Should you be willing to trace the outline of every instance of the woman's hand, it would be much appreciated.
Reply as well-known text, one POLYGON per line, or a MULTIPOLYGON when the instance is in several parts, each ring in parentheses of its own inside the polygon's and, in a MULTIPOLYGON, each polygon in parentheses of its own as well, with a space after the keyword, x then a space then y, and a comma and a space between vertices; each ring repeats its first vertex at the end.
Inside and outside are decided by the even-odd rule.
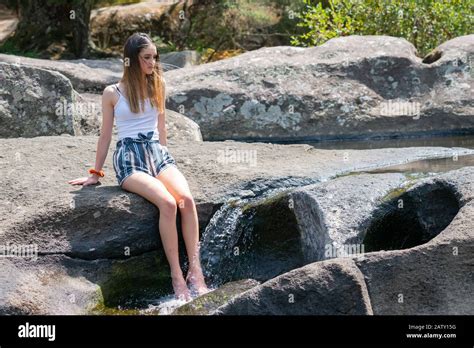
POLYGON ((68 181, 69 184, 76 185, 81 185, 85 186, 97 184, 99 180, 98 177, 99 176, 93 175, 89 177, 78 178, 73 180, 68 181))

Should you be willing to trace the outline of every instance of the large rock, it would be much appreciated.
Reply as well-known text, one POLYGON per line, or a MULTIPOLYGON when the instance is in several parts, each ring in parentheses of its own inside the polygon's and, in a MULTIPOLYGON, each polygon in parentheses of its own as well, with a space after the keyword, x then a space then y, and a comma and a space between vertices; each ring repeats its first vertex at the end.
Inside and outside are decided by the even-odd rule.
POLYGON ((51 258, 41 257, 35 262, 20 258, 1 258, 0 263, 1 268, 0 277, 2 286, 0 300, 0 314, 4 315, 13 314, 86 314, 102 301, 100 290, 99 286, 81 277, 71 277, 61 264, 60 258, 64 260, 65 256, 52 256, 56 260, 51 263, 51 258))
POLYGON ((175 0, 168 0, 166 1, 140 1, 139 3, 123 5, 109 6, 92 10, 90 22, 90 32, 91 38, 97 46, 112 49, 120 50, 128 37, 137 31, 141 32, 152 33, 153 36, 159 36, 161 40, 183 34, 181 31, 186 24, 180 17, 181 10, 187 13, 187 3, 175 0))
MULTIPOLYGON (((391 315, 474 315, 474 276, 472 270, 474 266, 474 199, 474 191, 473 182, 474 167, 468 167, 417 183, 410 191, 424 190, 427 185, 442 187, 454 193, 459 206, 455 216, 443 230, 427 243, 410 249, 386 252, 370 253, 355 262, 365 277, 372 304, 374 314, 391 315)), ((444 207, 443 211, 438 210, 441 216, 452 214, 454 203, 452 198, 433 195, 425 196, 425 201, 418 200, 423 211, 432 212, 444 207)), ((436 224, 436 220, 426 218, 421 220, 429 233, 436 224)), ((410 227, 407 223, 401 226, 410 227)), ((380 232, 387 233, 386 229, 380 232)))
MULTIPOLYGON (((64 136, 47 137, 0 139, 0 176, 2 180, 0 187, 0 245, 36 245, 39 260, 36 264, 22 260, 5 259, 8 266, 0 267, 1 277, 24 274, 24 279, 31 279, 36 295, 29 298, 24 290, 27 283, 0 282, 0 293, 14 294, 3 301, 3 312, 21 312, 19 308, 31 300, 31 309, 27 313, 85 313, 95 305, 100 305, 96 291, 99 287, 108 308, 127 304, 124 293, 130 293, 128 286, 123 286, 124 291, 114 295, 117 287, 112 284, 137 284, 134 291, 138 300, 149 298, 148 294, 141 294, 138 288, 144 286, 156 295, 171 284, 165 269, 164 255, 159 241, 158 220, 159 210, 143 198, 120 189, 114 176, 111 160, 114 147, 110 147, 104 168, 106 175, 96 187, 71 187, 66 181, 86 174, 87 169, 94 164, 97 136, 64 136), (43 262, 49 265, 44 268, 59 269, 60 280, 56 286, 52 278, 44 287, 35 275, 43 262), (76 297, 84 299, 75 305, 66 303, 58 309, 52 308, 54 298, 48 294, 54 293, 64 302, 73 289, 82 293, 76 297), (161 270, 165 271, 148 280, 144 275, 161 270), (130 265, 123 273, 117 267, 123 261, 130 265), (46 298, 44 307, 35 303, 46 298), (145 279, 146 284, 139 282, 134 276, 145 279), (108 275, 117 281, 110 284, 108 275), (12 298, 20 305, 15 307, 12 298), (104 267, 96 271, 99 264, 104 267)), ((215 213, 224 205, 247 196, 249 207, 270 191, 278 192, 332 178, 351 171, 405 162, 425 157, 452 156, 453 152, 460 155, 474 151, 460 148, 429 148, 361 150, 321 150, 305 145, 250 144, 233 142, 200 142, 182 141, 168 146, 188 181, 197 205, 201 234, 215 213), (258 167, 241 154, 254 154, 258 154, 258 167)), ((463 188, 473 177, 466 171, 457 181, 463 188)), ((181 228, 178 215, 177 226, 181 228)))
MULTIPOLYGON (((0 63, 0 73, 5 80, 0 89, 0 121, 2 125, 0 132, 0 137, 8 137, 8 138, 66 134, 79 135, 99 134, 102 121, 101 94, 85 93, 79 94, 73 89, 70 81, 61 73, 28 65, 4 63, 0 63)), ((167 118, 168 140, 173 141, 203 141, 199 126, 188 118, 172 110, 167 110, 167 118)), ((114 127, 114 142, 118 141, 116 127, 114 127)), ((48 64, 44 64, 49 68, 48 64)))
POLYGON ((230 315, 367 315, 373 314, 368 293, 363 276, 352 260, 343 259, 314 263, 291 271, 253 288, 236 297, 216 310, 211 314, 230 315))
MULTIPOLYGON (((79 66, 85 66, 95 70, 100 73, 101 72, 112 73, 116 78, 120 79, 123 74, 123 60, 120 58, 91 59, 90 59, 82 58, 81 59, 61 60, 57 60, 53 62, 58 64, 55 66, 61 66, 63 63, 68 64, 73 63, 79 66)), ((27 61, 27 63, 46 64, 51 63, 51 60, 37 60, 33 61, 27 61)), ((50 69, 54 69, 54 65, 51 64, 50 69)), ((87 78, 87 76, 82 76, 82 78, 87 78)), ((76 89, 80 86, 75 86, 76 89)))
POLYGON ((176 315, 207 315, 211 313, 219 307, 244 292, 258 285, 260 283, 251 279, 245 279, 227 283, 217 289, 199 297, 190 302, 175 309, 171 314, 176 315))
POLYGON ((447 227, 467 199, 472 196, 472 187, 467 183, 474 178, 472 171, 467 170, 453 171, 453 175, 434 178, 393 173, 375 174, 353 172, 335 179, 288 190, 257 199, 247 199, 223 205, 213 216, 203 235, 202 244, 202 260, 209 278, 216 284, 249 277, 262 282, 293 269, 315 261, 373 251, 404 249, 426 243, 447 227))
POLYGON ((102 92, 106 86, 117 82, 122 77, 122 73, 116 71, 116 61, 105 61, 102 67, 97 66, 93 67, 88 66, 82 62, 57 61, 24 57, 4 54, 0 54, 0 62, 4 62, 18 65, 50 70, 58 72, 67 77, 71 82, 75 90, 82 92, 102 92))
POLYGON ((184 110, 184 114, 199 124, 205 140, 240 139, 279 140, 310 139, 360 138, 430 134, 472 133, 474 129, 474 109, 472 95, 473 82, 468 57, 474 53, 474 35, 467 35, 447 42, 440 46, 443 53, 439 59, 426 65, 416 54, 414 46, 404 39, 385 36, 354 36, 335 38, 320 46, 311 48, 281 47, 264 48, 221 61, 166 73, 170 88, 170 109, 184 110))
POLYGON ((363 308, 362 304, 371 309, 367 314, 384 315, 473 315, 474 305, 472 294, 474 290, 474 278, 472 272, 474 264, 472 257, 474 250, 474 206, 471 201, 465 205, 447 228, 433 240, 424 245, 405 250, 375 252, 356 257, 349 261, 361 277, 352 279, 335 267, 345 259, 329 260, 315 263, 284 274, 238 296, 216 310, 214 314, 272 315, 279 314, 348 314, 351 302, 363 308), (329 265, 333 266, 337 271, 322 273, 329 265), (340 290, 343 284, 347 287, 345 292, 340 290), (356 291, 353 287, 357 284, 361 290, 356 291), (294 302, 289 302, 290 297, 294 302))
POLYGON ((405 249, 427 242, 443 230, 450 223, 461 207, 473 197, 474 189, 469 178, 473 177, 469 166, 465 170, 453 171, 433 177, 415 176, 396 173, 354 173, 326 182, 302 187, 291 192, 288 199, 292 204, 300 238, 302 252, 306 261, 316 261, 335 257, 339 253, 351 252, 350 246, 360 253, 384 249, 405 249))
MULTIPOLYGON (((383 217, 389 223, 378 230, 380 240, 392 241, 398 233, 406 233, 405 241, 418 232, 426 232, 428 238, 420 241, 421 245, 416 245, 405 250, 380 251, 351 255, 314 263, 281 275, 241 294, 216 310, 215 314, 271 315, 280 314, 347 314, 354 308, 351 304, 359 304, 361 308, 371 308, 366 314, 397 315, 419 315, 424 314, 447 315, 472 315, 474 311, 474 301, 472 295, 474 288, 474 278, 472 274, 474 245, 474 210, 472 184, 474 173, 474 167, 469 167, 421 180, 402 194, 392 198, 398 203, 413 200, 418 206, 399 205, 400 214, 410 218, 415 215, 421 223, 414 230, 411 219, 394 220, 389 214, 383 217), (348 281, 347 272, 341 272, 341 262, 351 266, 355 275, 348 281), (357 284, 362 291, 349 290, 338 292, 344 284, 357 284), (348 293, 356 297, 350 298, 348 293)), ((372 223, 382 223, 374 217, 372 223)))
POLYGON ((365 277, 371 300, 374 314, 389 315, 470 315, 474 314, 474 300, 472 294, 474 290, 474 278, 472 270, 474 266, 474 262, 472 256, 474 252, 474 206, 472 201, 463 207, 448 227, 437 237, 428 244, 407 250, 375 253, 368 254, 364 260, 357 261, 357 265, 365 277))
MULTIPOLYGON (((102 92, 105 87, 111 84, 117 83, 122 77, 123 73, 123 64, 122 59, 116 58, 100 59, 54 60, 41 59, 5 54, 0 54, 0 62, 32 67, 55 71, 60 73, 67 77, 71 82, 75 90, 82 92, 96 93, 102 92)), ((180 52, 173 52, 160 55, 160 62, 164 71, 182 68, 198 64, 199 58, 196 52, 192 51, 184 51, 180 52)))
MULTIPOLYGON (((160 53, 160 62, 163 70, 165 71, 198 65, 200 61, 200 57, 198 52, 190 50, 179 51, 166 53, 160 53)), ((117 74, 121 77, 123 73, 123 60, 120 58, 110 58, 106 59, 87 59, 65 60, 58 61, 61 63, 72 63, 81 64, 94 69, 98 69, 98 71, 110 71, 117 74)))
POLYGON ((32 137, 44 135, 59 135, 64 133, 73 135, 80 134, 79 123, 83 113, 76 106, 76 95, 70 82, 63 74, 48 70, 0 62, 0 73, 2 80, 0 88, 0 137, 32 137))
MULTIPOLYGON (((0 309, 0 314, 72 315, 99 314, 139 314, 137 308, 146 307, 146 302, 168 294, 171 290, 171 280, 169 276, 169 267, 163 255, 155 251, 136 256, 131 256, 125 259, 109 259, 83 260, 76 258, 72 258, 62 254, 42 256, 36 258, 26 257, 3 257, 0 261, 1 270, 0 275, 1 284, 0 309)), ((28 250, 28 245, 23 245, 23 251, 28 250)))
POLYGON ((171 142, 188 141, 203 141, 202 136, 199 125, 190 119, 183 115, 171 110, 166 109, 166 117, 167 137, 171 142))
MULTIPOLYGON (((157 248, 157 227, 158 209, 143 198, 123 190, 117 184, 112 164, 112 156, 116 144, 111 144, 104 166, 105 176, 97 186, 83 188, 70 186, 67 181, 77 177, 87 175, 87 169, 93 166, 98 137, 94 136, 66 136, 7 139, 0 139, 1 155, 0 177, 2 177, 0 211, 0 242, 37 243, 41 253, 62 253, 86 259, 123 257, 124 247, 130 247, 133 256, 157 248)), ((413 148, 408 153, 405 149, 351 150, 320 150, 304 145, 253 144, 232 142, 191 142, 187 141, 168 146, 177 161, 178 167, 186 176, 197 205, 201 232, 205 228, 215 211, 225 203, 243 196, 258 199, 267 191, 296 187, 328 179, 342 173, 364 168, 405 162, 423 157, 449 157, 455 152, 459 154, 473 154, 474 150, 458 148, 413 148), (254 154, 258 154, 258 165, 224 154, 254 154)))
POLYGON ((293 191, 288 199, 292 204, 300 239, 301 252, 306 262, 323 260, 329 258, 333 258, 334 252, 344 252, 344 247, 348 245, 361 246, 366 230, 378 207, 392 192, 396 191, 409 184, 407 179, 403 174, 393 173, 375 175, 365 174, 345 176, 327 182, 306 186, 293 191))
POLYGON ((264 281, 295 268, 316 261, 334 257, 332 253, 349 244, 361 245, 367 226, 384 197, 392 191, 401 188, 407 179, 402 174, 366 175, 340 177, 329 181, 304 186, 257 199, 224 205, 212 218, 203 236, 202 244, 203 248, 202 259, 210 278, 219 283, 250 277, 260 281, 264 281))

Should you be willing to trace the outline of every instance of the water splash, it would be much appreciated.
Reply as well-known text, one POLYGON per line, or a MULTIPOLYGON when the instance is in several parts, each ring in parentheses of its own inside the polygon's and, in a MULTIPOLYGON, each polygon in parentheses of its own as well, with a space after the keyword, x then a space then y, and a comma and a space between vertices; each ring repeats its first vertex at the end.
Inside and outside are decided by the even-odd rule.
POLYGON ((169 295, 163 297, 159 299, 154 303, 150 303, 147 308, 143 309, 139 311, 140 314, 149 315, 168 315, 172 313, 175 309, 189 302, 184 300, 174 298, 174 295, 169 295))
MULTIPOLYGON (((143 308, 139 310, 139 314, 148 315, 169 315, 173 313, 173 311, 182 306, 193 301, 200 296, 193 294, 190 300, 186 301, 182 299, 177 299, 173 294, 163 296, 153 301, 148 303, 148 308, 143 308)), ((216 287, 209 286, 209 292, 216 290, 216 287)))

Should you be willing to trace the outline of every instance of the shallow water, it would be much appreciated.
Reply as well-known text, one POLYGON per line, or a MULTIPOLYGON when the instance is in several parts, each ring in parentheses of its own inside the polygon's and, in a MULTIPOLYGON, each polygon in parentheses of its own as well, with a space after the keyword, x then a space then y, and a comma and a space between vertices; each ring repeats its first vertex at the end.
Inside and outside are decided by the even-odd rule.
POLYGON ((414 147, 461 147, 474 149, 474 135, 467 135, 463 136, 426 137, 411 138, 393 139, 367 140, 349 140, 333 141, 311 142, 299 142, 302 143, 311 145, 316 148, 341 150, 348 149, 368 149, 391 148, 414 147))
MULTIPOLYGON (((332 149, 339 150, 352 149, 361 150, 368 149, 391 148, 420 147, 444 147, 449 148, 458 147, 474 149, 474 135, 464 135, 462 136, 426 137, 394 139, 366 140, 340 141, 310 142, 306 143, 320 149, 332 149)), ((388 173, 423 174, 432 174, 445 172, 458 169, 469 166, 474 166, 474 155, 465 155, 461 156, 455 156, 443 158, 425 159, 404 164, 397 165, 366 171, 368 173, 388 173)))
POLYGON ((466 155, 462 156, 441 158, 425 159, 398 165, 391 166, 373 170, 365 171, 368 173, 407 173, 405 174, 414 173, 441 173, 470 166, 474 166, 474 155, 466 155))

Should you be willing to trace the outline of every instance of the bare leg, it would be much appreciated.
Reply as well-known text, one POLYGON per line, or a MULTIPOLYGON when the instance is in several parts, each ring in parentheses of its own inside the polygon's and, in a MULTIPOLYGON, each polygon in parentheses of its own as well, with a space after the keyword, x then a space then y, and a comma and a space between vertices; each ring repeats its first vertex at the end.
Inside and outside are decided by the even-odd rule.
POLYGON ((167 259, 170 265, 171 271, 172 282, 176 297, 181 299, 190 300, 190 294, 179 263, 178 244, 178 239, 176 225, 177 206, 174 197, 169 193, 164 185, 154 177, 142 172, 138 172, 129 176, 122 185, 123 189, 137 194, 143 197, 158 207, 160 212, 159 223, 159 230, 162 242, 167 259))
POLYGON ((165 186, 169 192, 173 195, 180 210, 182 219, 182 229, 188 257, 189 261, 189 270, 187 279, 196 290, 199 295, 203 294, 209 291, 205 283, 199 257, 199 225, 196 207, 187 182, 184 176, 176 167, 170 166, 160 173, 157 177, 165 186))

